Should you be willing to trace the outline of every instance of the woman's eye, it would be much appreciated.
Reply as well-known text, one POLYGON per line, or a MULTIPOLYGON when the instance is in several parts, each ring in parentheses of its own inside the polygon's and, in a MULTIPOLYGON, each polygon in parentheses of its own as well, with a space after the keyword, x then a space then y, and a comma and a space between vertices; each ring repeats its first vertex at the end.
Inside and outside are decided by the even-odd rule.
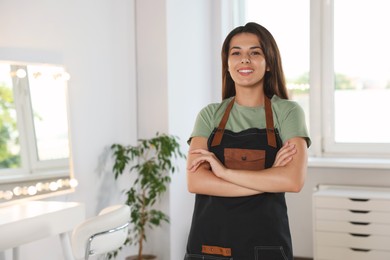
POLYGON ((233 52, 231 53, 232 57, 234 55, 239 55, 241 53, 237 52, 233 52))
POLYGON ((251 55, 256 56, 257 55, 261 55, 261 53, 257 51, 256 52, 252 52, 251 55))

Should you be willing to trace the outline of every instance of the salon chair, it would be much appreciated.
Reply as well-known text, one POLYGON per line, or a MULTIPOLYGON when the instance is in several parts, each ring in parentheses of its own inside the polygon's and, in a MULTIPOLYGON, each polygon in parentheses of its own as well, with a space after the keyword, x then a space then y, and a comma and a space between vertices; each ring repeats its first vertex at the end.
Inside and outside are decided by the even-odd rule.
POLYGON ((77 260, 82 259, 88 260, 89 256, 106 254, 117 249, 123 245, 128 235, 128 227, 130 219, 130 208, 126 205, 114 205, 105 208, 96 216, 86 220, 75 228, 72 233, 71 240, 73 255, 77 260))

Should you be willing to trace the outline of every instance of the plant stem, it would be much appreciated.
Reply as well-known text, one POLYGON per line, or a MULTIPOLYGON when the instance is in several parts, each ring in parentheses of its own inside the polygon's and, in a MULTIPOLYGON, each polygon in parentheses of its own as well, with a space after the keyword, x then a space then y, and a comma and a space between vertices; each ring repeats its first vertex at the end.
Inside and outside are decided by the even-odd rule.
POLYGON ((145 190, 143 190, 142 193, 142 199, 141 216, 141 221, 140 225, 141 227, 139 239, 139 245, 138 260, 142 260, 143 241, 144 235, 145 229, 144 231, 144 226, 146 222, 145 209, 145 190))

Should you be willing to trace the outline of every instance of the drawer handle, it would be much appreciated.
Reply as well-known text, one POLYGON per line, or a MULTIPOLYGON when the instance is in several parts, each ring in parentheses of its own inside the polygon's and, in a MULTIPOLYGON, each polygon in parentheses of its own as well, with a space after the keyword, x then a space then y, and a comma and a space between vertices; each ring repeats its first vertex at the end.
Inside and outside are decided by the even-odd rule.
POLYGON ((353 225, 368 225, 371 223, 367 222, 358 222, 350 221, 349 223, 353 225))
POLYGON ((359 210, 349 210, 350 212, 355 213, 362 214, 366 214, 370 212, 371 211, 359 210))
POLYGON ((351 250, 359 252, 369 252, 372 250, 368 249, 354 248, 350 248, 351 250))
POLYGON ((348 198, 352 201, 359 202, 365 202, 369 201, 369 199, 357 198, 348 198))
POLYGON ((348 233, 352 236, 359 237, 369 237, 370 235, 371 234, 366 234, 352 233, 348 233))

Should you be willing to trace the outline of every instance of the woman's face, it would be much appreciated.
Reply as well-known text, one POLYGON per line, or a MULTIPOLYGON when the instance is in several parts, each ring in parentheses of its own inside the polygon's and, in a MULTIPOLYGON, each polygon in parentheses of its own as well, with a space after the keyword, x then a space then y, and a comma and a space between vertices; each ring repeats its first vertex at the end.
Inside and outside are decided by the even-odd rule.
POLYGON ((241 33, 236 35, 231 39, 229 48, 228 59, 228 69, 231 76, 234 82, 236 87, 246 87, 263 86, 263 80, 266 70, 268 70, 265 59, 264 54, 262 49, 258 38, 255 34, 247 33, 241 33))

